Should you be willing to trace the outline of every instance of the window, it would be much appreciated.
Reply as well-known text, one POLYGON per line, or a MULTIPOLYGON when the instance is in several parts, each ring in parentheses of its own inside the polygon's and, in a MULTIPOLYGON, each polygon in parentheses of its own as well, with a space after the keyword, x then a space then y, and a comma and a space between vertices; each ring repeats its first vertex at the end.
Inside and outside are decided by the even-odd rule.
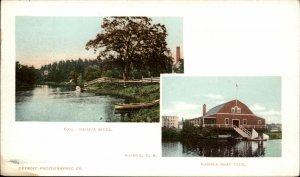
POLYGON ((237 112, 240 113, 241 113, 241 108, 237 108, 237 112))
POLYGON ((225 118, 225 124, 229 124, 229 118, 225 118))
POLYGON ((243 125, 247 125, 247 119, 243 119, 243 125))
POLYGON ((241 108, 237 107, 239 106, 235 106, 231 108, 231 112, 234 113, 241 113, 241 108))
POLYGON ((262 124, 262 121, 260 120, 258 120, 258 124, 262 124))
POLYGON ((214 119, 204 119, 204 123, 207 124, 215 124, 216 122, 216 120, 214 119))

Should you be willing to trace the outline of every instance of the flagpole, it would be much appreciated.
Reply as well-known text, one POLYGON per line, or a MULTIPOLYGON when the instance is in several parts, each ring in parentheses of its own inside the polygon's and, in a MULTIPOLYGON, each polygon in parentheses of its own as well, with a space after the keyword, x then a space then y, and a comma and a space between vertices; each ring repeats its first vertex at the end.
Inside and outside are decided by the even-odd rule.
POLYGON ((237 99, 238 95, 238 84, 236 84, 236 107, 237 105, 237 101, 238 97, 237 99))

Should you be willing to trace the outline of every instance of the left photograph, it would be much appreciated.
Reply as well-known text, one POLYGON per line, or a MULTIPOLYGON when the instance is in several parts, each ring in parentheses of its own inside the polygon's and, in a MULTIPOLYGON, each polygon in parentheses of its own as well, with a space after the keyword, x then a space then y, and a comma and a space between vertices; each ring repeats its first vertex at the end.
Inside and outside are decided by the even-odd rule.
POLYGON ((16 95, 15 99, 16 105, 16 121, 83 122, 159 122, 160 86, 160 73, 184 73, 183 40, 183 17, 147 17, 139 16, 95 17, 17 16, 15 20, 16 68, 16 95))

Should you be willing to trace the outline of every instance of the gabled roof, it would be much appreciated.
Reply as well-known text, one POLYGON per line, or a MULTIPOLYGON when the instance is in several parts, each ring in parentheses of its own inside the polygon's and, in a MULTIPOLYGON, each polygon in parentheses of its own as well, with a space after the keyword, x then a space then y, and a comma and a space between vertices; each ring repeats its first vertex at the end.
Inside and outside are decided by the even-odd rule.
POLYGON ((252 112, 245 104, 238 100, 233 100, 229 101, 220 105, 214 107, 209 110, 204 116, 208 116, 213 115, 219 113, 219 112, 222 108, 228 104, 231 104, 236 102, 240 105, 244 105, 249 111, 250 112, 253 114, 252 112))
MULTIPOLYGON (((241 102, 242 101, 236 100, 233 100, 229 101, 225 103, 218 105, 212 108, 207 112, 205 113, 204 117, 210 117, 208 116, 215 117, 218 112, 219 114, 221 110, 223 114, 227 109, 228 109, 229 105, 233 106, 237 104, 240 106, 244 106, 243 107, 242 111, 247 111, 246 115, 247 114, 252 114, 258 118, 262 118, 260 117, 259 117, 254 114, 253 113, 248 107, 248 106, 241 102)), ((199 117, 193 118, 195 119, 202 118, 203 116, 199 117)))
POLYGON ((209 110, 205 115, 206 116, 212 115, 218 113, 220 109, 222 109, 226 104, 231 102, 236 100, 232 100, 230 101, 229 101, 220 105, 214 107, 209 110))

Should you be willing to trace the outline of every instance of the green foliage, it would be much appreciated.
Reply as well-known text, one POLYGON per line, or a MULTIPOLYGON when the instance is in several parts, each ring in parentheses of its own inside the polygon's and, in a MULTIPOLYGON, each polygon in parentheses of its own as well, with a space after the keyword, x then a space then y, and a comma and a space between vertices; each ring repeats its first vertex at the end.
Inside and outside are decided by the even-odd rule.
POLYGON ((159 105, 147 108, 145 108, 141 109, 135 112, 132 112, 128 120, 128 121, 135 122, 159 122, 159 105))
POLYGON ((217 136, 217 132, 214 130, 210 128, 202 127, 197 127, 192 125, 189 121, 185 121, 183 124, 183 128, 181 134, 181 139, 186 140, 204 139, 209 138, 216 138, 217 136))
POLYGON ((101 77, 101 68, 97 65, 92 65, 85 68, 85 80, 88 81, 101 77))
POLYGON ((36 82, 38 78, 38 70, 37 70, 32 66, 30 67, 25 65, 21 65, 17 60, 16 65, 16 88, 17 90, 22 89, 24 89, 32 87, 36 82))
POLYGON ((186 121, 184 122, 183 123, 183 127, 181 133, 181 139, 193 139, 197 138, 197 130, 198 128, 194 126, 190 122, 186 121))
POLYGON ((180 130, 173 128, 169 128, 163 127, 162 130, 162 141, 179 141, 180 139, 180 134, 181 136, 180 130))
POLYGON ((74 82, 77 87, 78 83, 78 77, 79 77, 78 73, 74 70, 73 70, 71 71, 70 71, 69 75, 69 79, 73 81, 71 82, 74 82))
POLYGON ((84 83, 83 79, 82 74, 79 74, 78 79, 77 77, 78 85, 78 86, 83 87, 84 83))
POLYGON ((102 63, 97 60, 86 60, 88 59, 83 60, 79 58, 78 60, 62 60, 58 62, 55 62, 42 66, 39 72, 42 76, 43 79, 39 82, 54 82, 56 83, 67 82, 71 79, 77 79, 80 73, 82 75, 82 79, 85 80, 86 74, 89 79, 94 78, 101 77, 101 71, 102 73, 101 65, 102 63), (49 73, 46 75, 42 74, 46 71, 49 73), (76 72, 77 76, 74 74, 76 72))
POLYGON ((152 72, 154 77, 164 72, 171 72, 172 59, 170 53, 170 49, 168 49, 166 40, 167 34, 166 27, 161 24, 152 24, 152 19, 147 17, 104 17, 102 27, 103 29, 101 33, 97 34, 96 38, 87 42, 86 47, 88 49, 93 48, 96 52, 99 48, 99 54, 98 59, 102 61, 111 61, 121 70, 124 80, 128 80, 130 76, 136 76, 135 70, 140 73, 142 70, 152 72))
POLYGON ((268 132, 265 134, 269 135, 269 139, 282 139, 282 132, 268 132))
POLYGON ((122 75, 120 71, 116 69, 110 69, 112 70, 108 70, 104 72, 103 76, 105 77, 116 78, 120 78, 122 75))
MULTIPOLYGON (((92 92, 96 93, 98 95, 110 95, 118 97, 123 98, 125 99, 125 103, 134 103, 151 102, 151 101, 159 99, 160 94, 159 85, 159 84, 150 83, 148 84, 126 84, 125 88, 123 84, 109 83, 102 83, 93 87, 89 87, 89 91, 92 92)), ((151 107, 145 108, 135 111, 133 111, 128 115, 123 118, 123 121, 134 122, 159 122, 159 104, 156 105, 151 107)))
POLYGON ((129 84, 126 84, 125 88, 123 84, 109 83, 101 83, 93 87, 88 88, 92 92, 94 92, 99 95, 111 95, 118 96, 122 98, 125 98, 127 102, 147 102, 159 99, 160 94, 159 89, 159 85, 157 84, 129 84))
POLYGON ((173 71, 176 73, 184 73, 184 60, 182 59, 180 59, 178 65, 178 67, 173 66, 173 71))

